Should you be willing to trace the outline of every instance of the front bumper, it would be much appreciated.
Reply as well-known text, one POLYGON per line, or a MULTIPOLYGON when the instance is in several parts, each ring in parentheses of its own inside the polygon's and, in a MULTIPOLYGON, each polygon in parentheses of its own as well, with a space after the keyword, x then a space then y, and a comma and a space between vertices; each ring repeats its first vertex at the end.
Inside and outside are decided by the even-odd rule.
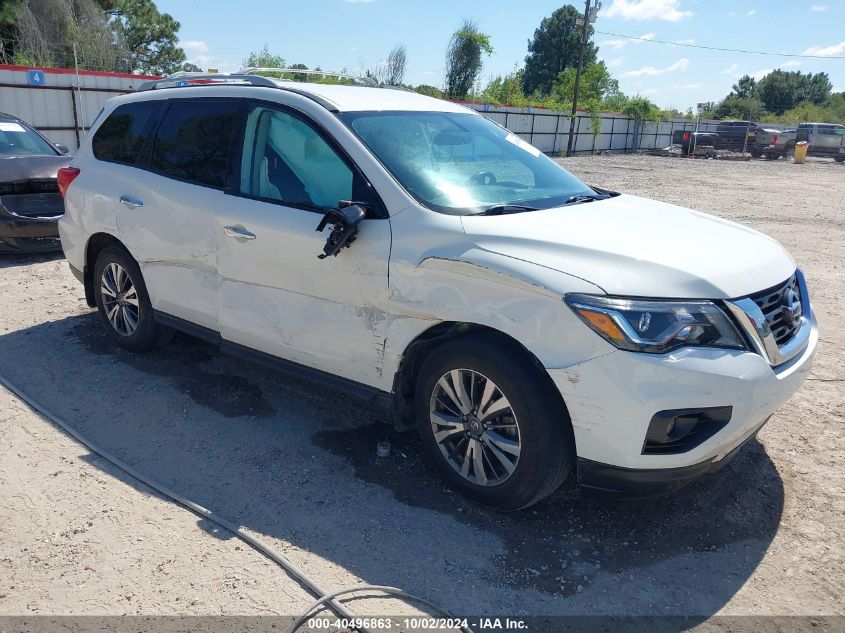
POLYGON ((751 433, 727 454, 716 460, 709 460, 687 466, 671 468, 639 469, 631 469, 614 466, 581 458, 578 459, 578 483, 582 494, 591 498, 606 499, 624 498, 629 499, 638 499, 662 496, 673 492, 707 474, 714 473, 729 463, 745 444, 754 439, 759 431, 768 419, 753 429, 751 433))
POLYGON ((58 221, 61 216, 49 217, 28 217, 12 214, 0 206, 0 252, 43 252, 61 250, 58 229, 58 221))
POLYGON ((700 348, 681 349, 666 355, 656 355, 616 351, 568 368, 548 370, 567 406, 573 426, 580 469, 579 482, 586 489, 630 496, 650 496, 670 491, 722 465, 744 443, 751 439, 774 412, 799 388, 810 372, 818 340, 818 332, 815 315, 811 313, 811 331, 806 347, 787 363, 773 368, 765 358, 754 352, 700 348), (659 411, 732 406, 732 415, 725 426, 701 443, 684 452, 669 454, 646 454, 644 442, 652 417, 659 411))

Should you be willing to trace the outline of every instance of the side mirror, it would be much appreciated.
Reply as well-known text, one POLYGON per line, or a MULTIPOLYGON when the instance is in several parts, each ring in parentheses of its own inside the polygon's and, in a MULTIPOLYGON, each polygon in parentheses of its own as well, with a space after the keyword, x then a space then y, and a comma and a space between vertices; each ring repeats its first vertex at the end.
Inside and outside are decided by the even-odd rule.
POLYGON ((349 201, 340 201, 338 208, 331 208, 324 216, 316 228, 316 232, 322 232, 327 225, 332 225, 332 229, 323 248, 323 253, 318 255, 318 259, 324 259, 329 256, 337 256, 342 249, 351 245, 357 237, 359 223, 366 217, 367 207, 364 203, 349 201))
POLYGON ((65 155, 67 155, 70 153, 70 149, 65 145, 56 143, 54 146, 61 154, 65 155))

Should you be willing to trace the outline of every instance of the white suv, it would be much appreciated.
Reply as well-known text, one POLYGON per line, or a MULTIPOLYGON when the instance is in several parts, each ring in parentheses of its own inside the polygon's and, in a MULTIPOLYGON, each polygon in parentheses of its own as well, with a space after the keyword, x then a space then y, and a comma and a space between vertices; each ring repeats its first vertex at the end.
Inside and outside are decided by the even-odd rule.
POLYGON ((501 510, 521 509, 551 494, 574 469, 582 490, 610 496, 666 493, 725 463, 800 385, 810 370, 819 334, 803 276, 778 242, 740 225, 675 206, 588 186, 508 130, 461 106, 400 90, 287 82, 243 75, 161 82, 109 102, 76 157, 59 178, 67 209, 60 223, 61 242, 71 267, 116 344, 138 352, 163 345, 175 329, 215 342, 225 350, 344 389, 353 397, 387 398, 399 428, 417 427, 425 447, 447 480, 480 503, 501 510))

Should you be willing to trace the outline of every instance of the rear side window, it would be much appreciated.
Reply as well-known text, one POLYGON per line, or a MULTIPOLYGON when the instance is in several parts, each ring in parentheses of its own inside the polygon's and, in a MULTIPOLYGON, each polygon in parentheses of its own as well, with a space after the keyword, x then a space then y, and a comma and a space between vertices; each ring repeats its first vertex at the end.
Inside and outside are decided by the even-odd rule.
POLYGON ((150 164, 151 169, 163 175, 198 184, 222 189, 226 182, 230 146, 240 107, 239 102, 234 100, 200 101, 179 99, 172 101, 156 133, 150 164))
POLYGON ((92 148, 95 157, 100 160, 129 165, 136 165, 147 141, 162 107, 162 101, 147 101, 125 104, 120 106, 114 110, 97 130, 92 140, 92 148))

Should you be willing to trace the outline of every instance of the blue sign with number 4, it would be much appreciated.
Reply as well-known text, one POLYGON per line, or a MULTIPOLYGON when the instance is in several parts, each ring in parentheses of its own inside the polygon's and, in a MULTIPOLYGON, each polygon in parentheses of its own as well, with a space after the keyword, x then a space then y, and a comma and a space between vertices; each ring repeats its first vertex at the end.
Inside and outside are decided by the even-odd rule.
POLYGON ((35 85, 37 86, 44 85, 45 81, 45 76, 43 70, 28 70, 28 81, 29 85, 35 85))

